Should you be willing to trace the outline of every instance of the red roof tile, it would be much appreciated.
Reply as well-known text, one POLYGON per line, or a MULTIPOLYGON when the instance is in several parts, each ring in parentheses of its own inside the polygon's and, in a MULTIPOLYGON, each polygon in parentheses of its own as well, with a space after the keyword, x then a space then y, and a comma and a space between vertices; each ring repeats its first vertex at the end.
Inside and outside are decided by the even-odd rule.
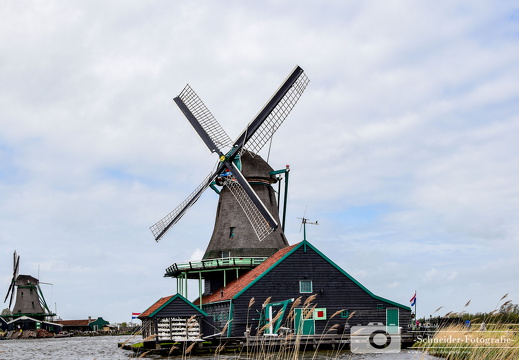
MULTIPOLYGON (((226 287, 222 287, 216 291, 209 295, 204 296, 202 299, 202 304, 204 304, 221 301, 230 300, 243 289, 261 275, 296 246, 299 244, 295 244, 279 250, 255 268, 251 270, 232 282, 228 283, 226 287)), ((199 305, 199 298, 194 303, 195 305, 199 305)))
POLYGON ((169 296, 163 297, 156 302, 152 305, 146 310, 138 316, 139 319, 144 318, 149 316, 158 309, 162 306, 174 296, 175 295, 173 295, 169 296))
POLYGON ((92 320, 85 319, 83 320, 60 320, 54 321, 55 323, 60 324, 66 326, 88 326, 89 324, 92 320))

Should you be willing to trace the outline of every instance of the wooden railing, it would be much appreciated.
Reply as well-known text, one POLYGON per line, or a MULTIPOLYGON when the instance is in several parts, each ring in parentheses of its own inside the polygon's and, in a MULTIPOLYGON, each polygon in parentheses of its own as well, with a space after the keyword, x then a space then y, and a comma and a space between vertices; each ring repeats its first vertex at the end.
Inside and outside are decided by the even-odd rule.
POLYGON ((166 276, 169 275, 188 270, 199 270, 220 268, 237 267, 254 267, 262 263, 268 257, 228 257, 230 258, 208 259, 198 261, 194 261, 182 263, 176 263, 170 266, 166 270, 166 276))

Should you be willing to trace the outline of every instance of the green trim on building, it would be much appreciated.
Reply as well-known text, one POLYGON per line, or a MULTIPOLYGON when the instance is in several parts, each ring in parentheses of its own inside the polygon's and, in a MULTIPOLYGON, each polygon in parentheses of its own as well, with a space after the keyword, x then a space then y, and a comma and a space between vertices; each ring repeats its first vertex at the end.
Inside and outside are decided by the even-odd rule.
POLYGON ((101 317, 99 317, 94 321, 90 322, 88 325, 93 331, 97 331, 103 328, 104 326, 109 324, 109 322, 105 320, 101 317))
POLYGON ((233 299, 237 299, 240 296, 253 285, 257 282, 273 269, 280 263, 283 261, 301 246, 301 242, 299 245, 295 247, 281 258, 260 275, 253 281, 246 286, 234 296, 233 295, 233 299))
POLYGON ((227 337, 231 337, 232 332, 231 331, 234 314, 234 304, 232 300, 230 300, 229 303, 229 316, 227 332, 227 337))
POLYGON ((376 295, 374 294, 360 283, 326 256, 317 249, 311 244, 307 243, 310 248, 311 248, 327 261, 334 267, 346 276, 357 285, 362 289, 367 292, 370 296, 378 300, 380 300, 386 302, 390 304, 410 311, 410 307, 409 307, 384 298, 376 295))
POLYGON ((199 312, 204 316, 208 316, 207 313, 195 305, 183 296, 182 295, 177 293, 178 294, 173 295, 172 297, 156 310, 151 314, 147 317, 153 317, 165 307, 173 301, 177 299, 178 298, 185 302, 185 303, 189 305, 194 309, 199 312))
POLYGON ((374 294, 364 286, 345 271, 336 264, 306 240, 304 240, 301 242, 271 266, 253 281, 246 286, 233 297, 233 299, 237 299, 240 296, 279 264, 283 262, 287 258, 303 246, 306 253, 308 247, 314 251, 339 271, 372 297, 373 298, 410 311, 410 307, 409 307, 381 297, 374 294))

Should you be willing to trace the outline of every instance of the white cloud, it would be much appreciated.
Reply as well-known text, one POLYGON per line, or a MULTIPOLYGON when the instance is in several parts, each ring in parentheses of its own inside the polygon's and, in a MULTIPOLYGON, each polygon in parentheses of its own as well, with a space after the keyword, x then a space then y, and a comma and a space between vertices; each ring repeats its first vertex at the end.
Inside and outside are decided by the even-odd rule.
MULTIPOLYGON (((287 234, 291 243, 302 240, 298 219, 308 205, 308 217, 322 224, 307 230, 310 241, 375 293, 405 303, 417 287, 421 310, 432 311, 441 305, 454 311, 472 297, 471 309, 492 308, 497 300, 488 294, 513 292, 517 270, 509 265, 517 255, 518 178, 516 154, 518 73, 517 30, 513 5, 483 2, 438 4, 408 2, 299 2, 297 8, 285 1, 251 5, 233 1, 225 7, 211 2, 185 3, 176 1, 68 3, 64 1, 0 4, 0 127, 0 226, 0 259, 10 259, 14 248, 22 255, 22 267, 33 274, 39 267, 54 282, 53 297, 65 318, 86 317, 77 308, 116 322, 174 290, 174 282, 161 276, 168 265, 200 257, 211 235, 217 197, 207 192, 158 245, 146 228, 175 208, 205 176, 216 162, 171 100, 189 82, 233 139, 262 106, 295 64, 302 65, 312 82, 272 141, 271 164, 276 169, 291 165, 287 234), (75 295, 90 287, 110 295, 113 301, 87 304, 75 295), (390 268, 393 279, 380 278, 390 268), (444 301, 454 294, 463 299, 444 301), (106 281, 95 281, 102 273, 106 281)), ((10 280, 11 263, 0 260, 0 274, 5 283, 10 280)))

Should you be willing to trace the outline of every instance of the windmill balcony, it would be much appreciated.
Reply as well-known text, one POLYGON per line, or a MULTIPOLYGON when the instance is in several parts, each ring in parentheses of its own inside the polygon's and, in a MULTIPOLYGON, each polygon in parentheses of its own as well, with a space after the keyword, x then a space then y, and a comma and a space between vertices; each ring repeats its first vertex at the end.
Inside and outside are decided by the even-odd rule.
POLYGON ((267 259, 267 257, 227 257, 229 258, 207 259, 182 263, 175 263, 167 268, 164 277, 176 277, 183 273, 188 274, 191 272, 195 272, 215 270, 220 270, 233 268, 246 269, 253 269, 267 259))

